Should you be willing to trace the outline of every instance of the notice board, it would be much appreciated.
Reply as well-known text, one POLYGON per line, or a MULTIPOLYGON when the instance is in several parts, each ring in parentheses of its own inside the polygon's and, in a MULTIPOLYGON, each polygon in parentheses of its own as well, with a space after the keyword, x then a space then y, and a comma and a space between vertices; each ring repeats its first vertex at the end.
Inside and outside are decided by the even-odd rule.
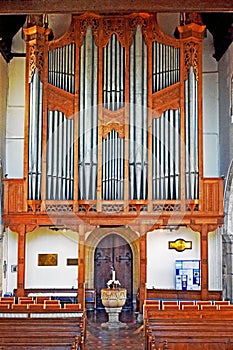
POLYGON ((201 277, 200 270, 200 260, 176 260, 176 290, 200 290, 201 277))

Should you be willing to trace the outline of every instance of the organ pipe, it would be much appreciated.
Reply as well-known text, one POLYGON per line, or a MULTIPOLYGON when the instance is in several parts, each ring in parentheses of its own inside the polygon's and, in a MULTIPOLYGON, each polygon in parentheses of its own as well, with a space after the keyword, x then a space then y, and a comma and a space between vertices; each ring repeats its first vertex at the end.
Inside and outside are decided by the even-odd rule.
POLYGON ((103 50, 103 103, 104 107, 110 110, 115 111, 124 106, 124 100, 125 96, 124 87, 125 83, 124 80, 124 73, 125 61, 124 57, 125 53, 125 49, 121 46, 115 34, 113 34, 108 44, 103 50))
POLYGON ((129 193, 130 199, 147 199, 147 191, 148 171, 147 167, 148 163, 147 146, 147 110, 146 106, 147 98, 147 50, 140 28, 138 28, 131 47, 130 50, 130 127, 129 160, 130 194, 129 193))
POLYGON ((179 110, 169 110, 164 112, 160 118, 153 119, 152 126, 152 177, 153 184, 152 185, 152 189, 153 199, 176 200, 180 198, 180 135, 179 131, 180 119, 180 114, 179 110))
POLYGON ((103 139, 102 147, 103 151, 103 155, 102 190, 102 198, 105 200, 123 200, 124 196, 123 180, 124 178, 124 156, 123 158, 124 150, 124 140, 120 138, 117 132, 113 129, 108 135, 106 139, 103 139))
POLYGON ((72 119, 67 119, 62 112, 54 111, 48 111, 47 150, 47 155, 46 198, 49 200, 68 200, 73 199, 73 188, 74 150, 73 151, 74 144, 74 123, 72 119))
MULTIPOLYGON (((41 200, 42 152, 42 143, 46 143, 46 187, 46 200, 69 200, 77 197, 81 200, 97 200, 97 173, 99 190, 103 200, 148 200, 148 187, 152 188, 152 200, 181 200, 181 187, 186 190, 185 199, 195 199, 199 197, 198 86, 193 67, 189 68, 188 79, 184 82, 179 80, 186 74, 180 74, 181 45, 161 35, 153 35, 150 31, 156 30, 145 17, 142 26, 140 21, 130 19, 125 27, 104 29, 105 22, 100 21, 98 15, 94 20, 89 18, 82 21, 77 15, 74 20, 76 24, 68 35, 49 44, 45 51, 49 63, 44 65, 46 72, 43 84, 36 68, 29 85, 29 97, 30 101, 29 122, 28 199, 41 200), (60 97, 70 99, 68 103, 79 115, 67 118, 64 112, 59 111, 53 100, 47 105, 42 106, 42 98, 54 95, 60 89, 60 97), (149 127, 148 99, 159 104, 152 107, 161 112, 160 116, 152 117, 152 123, 149 127), (167 93, 176 94, 173 100, 180 100, 173 106, 159 108, 161 104, 168 101, 167 93), (100 134, 106 125, 115 123, 119 126, 110 128, 107 136, 100 134), (76 186, 78 193, 74 196, 74 173, 78 174, 76 186), (43 119, 47 128, 46 141, 43 131, 43 119), (181 142, 181 126, 184 137, 184 146, 181 142), (125 132, 123 137, 120 133, 118 127, 125 132), (78 165, 74 159, 74 152, 77 156, 78 165), (125 29, 132 25, 131 32, 125 29), (148 129, 153 133, 148 138, 148 129), (75 117, 78 122, 74 130, 75 117), (52 85, 46 90, 46 83, 52 85), (184 91, 184 101, 180 92, 184 91), (75 32, 83 25, 81 31, 75 32), (100 40, 102 34, 104 41, 100 40), (148 170, 148 157, 150 161, 148 170)), ((183 64, 190 64, 188 48, 183 64)))
POLYGON ((178 48, 163 44, 156 41, 152 43, 152 93, 157 92, 175 83, 179 82, 180 78, 180 49, 178 48))
POLYGON ((80 104, 79 127, 79 195, 80 199, 96 199, 97 174, 98 152, 97 143, 98 131, 97 126, 98 122, 97 107, 97 83, 98 51, 91 33, 91 29, 89 27, 87 33, 80 51, 80 104))
POLYGON ((30 92, 29 131, 29 143, 28 148, 29 156, 28 179, 28 195, 29 199, 34 200, 39 200, 41 197, 41 187, 42 165, 42 102, 42 87, 43 85, 40 79, 37 68, 30 84, 30 92))
POLYGON ((186 149, 185 147, 186 155, 186 199, 197 199, 198 197, 199 185, 198 181, 199 177, 198 162, 198 95, 197 90, 198 86, 194 71, 192 67, 191 68, 188 77, 185 83, 185 141, 186 149))
POLYGON ((70 44, 57 48, 48 52, 48 82, 52 85, 71 93, 74 93, 75 83, 75 52, 76 52, 74 43, 70 43, 70 44))

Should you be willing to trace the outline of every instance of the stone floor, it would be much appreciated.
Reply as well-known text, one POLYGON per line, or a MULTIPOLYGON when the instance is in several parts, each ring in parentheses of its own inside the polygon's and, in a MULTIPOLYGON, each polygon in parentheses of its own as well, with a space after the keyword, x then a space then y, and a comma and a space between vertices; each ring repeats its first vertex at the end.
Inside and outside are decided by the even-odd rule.
POLYGON ((126 349, 143 350, 144 348, 144 340, 142 331, 141 324, 137 322, 136 316, 134 312, 128 310, 122 311, 120 317, 120 321, 126 323, 127 325, 126 329, 108 330, 102 328, 101 324, 107 322, 108 319, 105 310, 99 310, 95 312, 93 311, 87 311, 87 335, 86 339, 85 350, 101 349, 112 350, 128 350, 126 349))

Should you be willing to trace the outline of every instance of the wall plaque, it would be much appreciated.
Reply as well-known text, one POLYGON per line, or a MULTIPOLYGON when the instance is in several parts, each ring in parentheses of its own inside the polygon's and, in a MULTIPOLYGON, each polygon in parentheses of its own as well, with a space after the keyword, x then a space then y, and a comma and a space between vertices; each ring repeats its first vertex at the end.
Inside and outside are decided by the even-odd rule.
POLYGON ((67 266, 77 266, 78 264, 78 259, 76 258, 67 258, 67 266))
POLYGON ((174 241, 169 241, 169 249, 174 249, 179 252, 181 252, 185 250, 186 249, 192 249, 192 241, 186 241, 183 239, 180 238, 174 241))
POLYGON ((58 254, 38 254, 38 266, 57 266, 58 256, 58 254))

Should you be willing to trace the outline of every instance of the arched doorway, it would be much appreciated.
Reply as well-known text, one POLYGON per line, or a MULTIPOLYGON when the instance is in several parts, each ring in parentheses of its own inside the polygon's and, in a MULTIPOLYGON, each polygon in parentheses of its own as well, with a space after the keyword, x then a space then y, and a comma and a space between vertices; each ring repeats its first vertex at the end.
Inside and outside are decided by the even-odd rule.
POLYGON ((111 275, 112 267, 116 272, 116 279, 120 281, 122 287, 127 288, 127 298, 125 308, 132 308, 133 302, 133 285, 132 281, 133 271, 133 257, 131 248, 124 238, 117 234, 109 234, 101 240, 95 250, 94 257, 94 286, 96 290, 97 308, 103 307, 101 300, 101 289, 106 287, 107 281, 111 279, 111 275))

